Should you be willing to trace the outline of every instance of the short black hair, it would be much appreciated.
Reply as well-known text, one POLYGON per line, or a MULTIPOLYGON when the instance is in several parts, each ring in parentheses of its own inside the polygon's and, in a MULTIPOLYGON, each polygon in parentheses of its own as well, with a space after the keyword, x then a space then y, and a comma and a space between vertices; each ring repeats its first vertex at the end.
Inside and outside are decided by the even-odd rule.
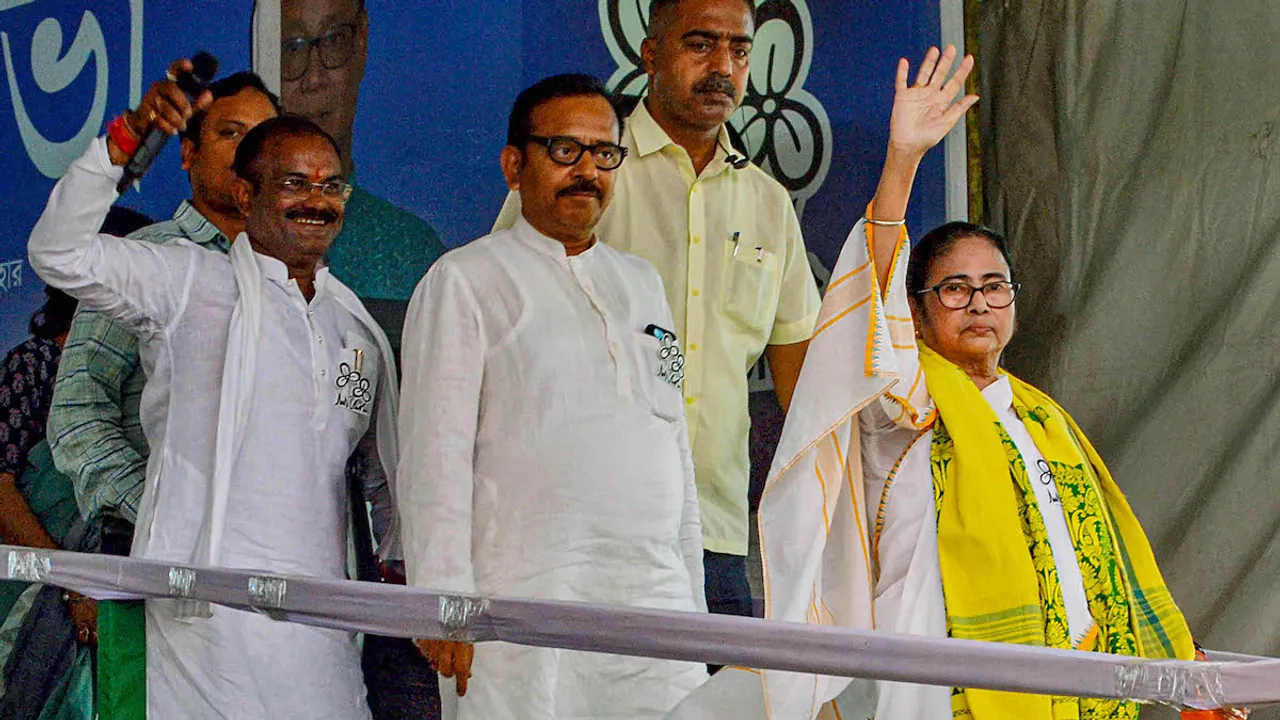
POLYGON ((257 167, 257 162, 266 144, 277 137, 286 136, 312 135, 324 138, 333 148, 335 153, 341 159, 341 152, 333 138, 316 123, 304 117, 290 114, 284 114, 267 120, 250 130, 241 141, 236 151, 232 166, 233 172, 239 177, 248 181, 257 189, 260 178, 257 167))
POLYGON ((1013 280, 1013 268, 1004 236, 996 230, 984 226, 962 221, 953 221, 940 226, 926 233, 911 251, 906 277, 906 288, 910 299, 918 302, 919 293, 925 290, 930 270, 935 261, 944 255, 961 239, 971 237, 983 238, 999 251, 1010 271, 1010 280, 1013 280))
POLYGON ((599 96, 607 101, 615 114, 620 132, 625 121, 615 98, 601 81, 589 75, 578 73, 569 73, 544 78, 521 92, 516 98, 509 117, 507 140, 507 145, 523 148, 532 133, 532 115, 535 109, 554 99, 570 97, 599 96))
MULTIPOLYGON (((652 0, 649 10, 649 16, 647 32, 647 37, 656 40, 665 33, 672 21, 672 14, 678 7, 682 0, 652 0)), ((751 14, 754 26, 756 9, 752 0, 740 0, 747 8, 751 14)))
POLYGON ((45 286, 46 301, 30 318, 28 329, 33 337, 46 340, 53 340, 68 332, 78 305, 78 300, 51 286, 45 286))
MULTIPOLYGON (((261 78, 255 73, 247 71, 241 71, 211 83, 207 88, 211 94, 214 101, 226 97, 231 97, 247 89, 260 92, 268 99, 277 113, 281 111, 280 99, 267 88, 261 78)), ((188 120, 186 129, 178 134, 181 139, 192 141, 195 145, 199 146, 202 123, 207 113, 207 109, 196 113, 188 120)))

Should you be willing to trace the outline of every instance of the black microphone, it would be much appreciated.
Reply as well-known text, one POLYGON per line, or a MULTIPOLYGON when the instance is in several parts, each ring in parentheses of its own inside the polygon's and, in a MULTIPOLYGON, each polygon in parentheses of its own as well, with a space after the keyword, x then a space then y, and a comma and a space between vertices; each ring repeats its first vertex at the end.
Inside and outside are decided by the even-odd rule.
MULTIPOLYGON (((168 134, 153 126, 125 167, 124 173, 117 186, 117 192, 123 194, 132 183, 141 178, 150 167, 169 138, 168 134)), ((175 77, 175 82, 193 103, 213 79, 218 69, 218 60, 208 52, 202 51, 195 54, 191 60, 193 68, 191 72, 184 72, 175 77)))
POLYGON ((744 156, 740 156, 731 150, 723 146, 717 137, 717 145, 726 152, 725 162, 729 164, 734 170, 741 170, 746 168, 750 163, 750 159, 744 156))

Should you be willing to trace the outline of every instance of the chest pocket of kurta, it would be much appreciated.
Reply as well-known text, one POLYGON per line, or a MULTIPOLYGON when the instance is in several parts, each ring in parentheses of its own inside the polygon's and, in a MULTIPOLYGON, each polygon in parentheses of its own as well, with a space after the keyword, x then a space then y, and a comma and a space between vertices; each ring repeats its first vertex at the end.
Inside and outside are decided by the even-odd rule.
POLYGON ((676 422, 683 412, 682 384, 684 359, 680 345, 676 341, 665 343, 652 335, 638 331, 633 334, 631 346, 634 374, 634 392, 638 399, 646 404, 653 414, 668 422, 676 422))
POLYGON ((735 255, 735 244, 726 242, 723 278, 720 306, 723 313, 747 329, 764 329, 768 322, 778 261, 777 255, 765 249, 752 247, 746 238, 741 238, 735 255))
POLYGON ((380 361, 377 351, 372 349, 359 337, 353 334, 348 334, 340 351, 331 391, 333 395, 335 406, 368 418, 371 414, 376 396, 380 365, 380 361))

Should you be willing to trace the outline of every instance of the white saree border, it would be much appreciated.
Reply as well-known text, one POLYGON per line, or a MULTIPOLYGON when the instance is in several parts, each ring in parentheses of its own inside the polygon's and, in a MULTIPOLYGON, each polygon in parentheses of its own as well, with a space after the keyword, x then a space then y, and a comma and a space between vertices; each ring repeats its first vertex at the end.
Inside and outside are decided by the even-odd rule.
MULTIPOLYGON (((904 278, 911 244, 903 227, 893 258, 886 295, 882 298, 877 285, 877 270, 871 255, 871 227, 861 219, 846 240, 829 285, 762 499, 758 516, 768 619, 864 629, 875 628, 873 593, 875 578, 867 504, 861 464, 858 411, 879 400, 900 425, 923 428, 932 422, 932 412, 919 364, 904 278)), ((766 718, 813 718, 849 685, 849 679, 769 671, 761 673, 766 718)))
MULTIPOLYGON (((904 280, 910 246, 905 227, 901 231, 885 297, 880 297, 870 247, 870 226, 861 219, 848 236, 827 289, 761 502, 758 516, 767 619, 869 630, 875 626, 873 594, 875 576, 866 495, 861 463, 857 413, 874 401, 884 403, 885 410, 904 426, 924 428, 934 419, 919 364, 904 280)), ((828 705, 824 718, 839 715, 827 704, 849 686, 850 679, 772 670, 725 668, 667 715, 667 720, 812 720, 828 705)))

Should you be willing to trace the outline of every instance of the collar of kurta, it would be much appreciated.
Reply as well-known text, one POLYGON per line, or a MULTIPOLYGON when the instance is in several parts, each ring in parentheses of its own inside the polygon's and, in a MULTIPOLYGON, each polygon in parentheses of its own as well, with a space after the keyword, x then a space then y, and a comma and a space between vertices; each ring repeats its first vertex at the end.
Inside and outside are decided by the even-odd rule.
MULTIPOLYGON (((627 144, 631 145, 639 156, 643 157, 670 148, 687 156, 687 151, 676 143, 657 122, 647 110, 647 95, 628 118, 626 134, 630 135, 632 142, 627 144)), ((704 175, 714 175, 729 169, 731 165, 724 161, 732 147, 731 140, 727 129, 723 124, 719 131, 718 146, 712 160, 704 170, 704 175)))
MULTIPOLYGON (((287 267, 284 262, 276 258, 262 254, 254 250, 253 255, 261 272, 262 278, 282 286, 286 285, 290 280, 287 267)), ((315 286, 315 299, 323 296, 327 287, 330 275, 328 267, 322 265, 317 267, 314 280, 315 286)), ((243 233, 237 238, 237 242, 251 243, 247 235, 243 233)))
MULTIPOLYGON (((218 565, 225 526, 227 502, 231 484, 231 472, 242 445, 254 396, 253 390, 257 375, 258 351, 262 336, 262 281, 287 283, 287 271, 283 262, 254 252, 246 234, 241 233, 228 254, 236 284, 237 298, 230 322, 221 383, 210 498, 196 550, 195 563, 218 565)), ((352 292, 336 279, 329 279, 327 270, 321 268, 316 275, 316 297, 325 292, 364 325, 378 345, 382 376, 385 380, 378 392, 377 438, 378 452, 393 500, 395 496, 394 481, 398 457, 396 438, 398 395, 393 355, 384 333, 352 292)), ((399 556, 397 524, 387 533, 390 541, 380 546, 379 553, 383 558, 399 556)), ((197 616, 208 616, 207 603, 182 611, 197 616)))
MULTIPOLYGON (((522 215, 513 225, 512 229, 518 239, 538 252, 553 258, 562 264, 567 264, 569 258, 562 243, 545 235, 532 226, 522 215)), ((600 245, 598 238, 594 238, 591 247, 574 257, 582 258, 593 254, 600 245)))

